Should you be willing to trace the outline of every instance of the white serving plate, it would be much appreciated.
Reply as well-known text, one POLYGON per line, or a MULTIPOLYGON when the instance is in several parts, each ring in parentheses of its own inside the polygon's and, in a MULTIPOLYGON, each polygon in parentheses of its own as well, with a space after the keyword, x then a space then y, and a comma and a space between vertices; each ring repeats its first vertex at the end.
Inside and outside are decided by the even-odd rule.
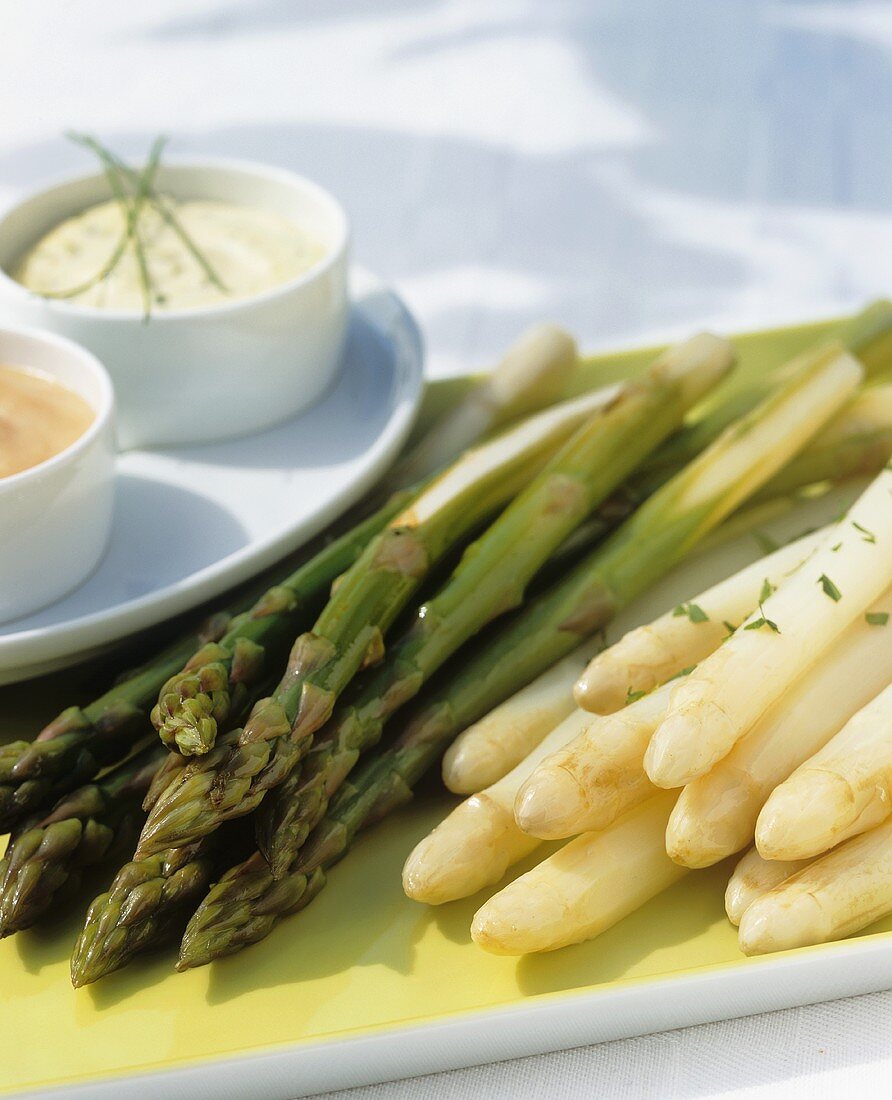
POLYGON ((230 442, 189 447, 128 451, 118 457, 115 512, 109 549, 93 576, 69 596, 37 613, 0 626, 0 684, 21 680, 82 660, 123 637, 197 605, 267 567, 312 536, 369 490, 399 451, 411 427, 423 388, 421 334, 407 309, 393 292, 367 274, 356 274, 348 346, 334 384, 315 407, 273 429, 230 442))

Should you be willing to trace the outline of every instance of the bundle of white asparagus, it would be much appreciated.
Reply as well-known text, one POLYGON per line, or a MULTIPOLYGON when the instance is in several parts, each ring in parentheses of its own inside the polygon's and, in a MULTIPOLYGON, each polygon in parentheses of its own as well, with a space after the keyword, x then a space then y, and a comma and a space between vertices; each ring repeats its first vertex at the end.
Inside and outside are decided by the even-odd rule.
MULTIPOLYGON (((567 840, 564 846, 484 901, 472 921, 471 936, 486 951, 513 955, 549 950, 593 938, 691 871, 747 850, 729 881, 724 904, 744 953, 753 954, 824 942, 854 933, 892 912, 892 467, 886 466, 836 522, 802 536, 601 650, 594 642, 572 654, 460 735, 444 759, 444 781, 453 792, 471 795, 410 853, 403 872, 407 896, 429 904, 445 903, 493 887, 544 840, 567 840)), ((780 426, 793 408, 780 402, 774 414, 713 458, 708 475, 690 489, 687 505, 705 501, 740 474, 744 446, 765 459, 791 438, 780 426)), ((848 357, 841 355, 814 374, 806 390, 815 429, 858 378, 848 357)))

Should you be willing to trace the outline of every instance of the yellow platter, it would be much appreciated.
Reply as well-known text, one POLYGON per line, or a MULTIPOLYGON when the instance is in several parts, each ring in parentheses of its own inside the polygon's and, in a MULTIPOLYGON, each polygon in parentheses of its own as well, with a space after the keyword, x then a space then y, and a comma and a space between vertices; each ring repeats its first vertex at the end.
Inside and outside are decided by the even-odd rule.
MULTIPOLYGON (((263 943, 210 967, 177 976, 171 951, 150 957, 77 993, 68 982, 68 952, 82 918, 79 914, 1 942, 0 952, 0 1094, 48 1093, 69 1097, 144 1096, 150 1088, 165 1096, 292 1096, 861 992, 892 984, 892 920, 853 941, 759 960, 744 960, 721 907, 728 866, 693 874, 592 943, 522 960, 489 956, 471 945, 467 928, 481 897, 430 911, 404 899, 399 872, 408 849, 441 817, 449 803, 432 780, 415 805, 366 834, 335 870, 319 899, 304 912, 281 923, 263 943)), ((70 672, 0 691, 0 739, 26 736, 77 692, 77 675, 70 672)), ((621 629, 683 598, 758 552, 751 537, 699 557, 674 574, 617 625, 621 629)), ((827 326, 813 325, 740 336, 741 382, 781 361, 822 334, 827 326)), ((630 373, 652 357, 654 349, 592 357, 586 365, 586 379, 630 373)), ((467 381, 432 387, 427 411, 448 401, 467 381)), ((795 532, 811 519, 798 512, 777 522, 795 532)), ((826 500, 812 509, 834 508, 826 500)))

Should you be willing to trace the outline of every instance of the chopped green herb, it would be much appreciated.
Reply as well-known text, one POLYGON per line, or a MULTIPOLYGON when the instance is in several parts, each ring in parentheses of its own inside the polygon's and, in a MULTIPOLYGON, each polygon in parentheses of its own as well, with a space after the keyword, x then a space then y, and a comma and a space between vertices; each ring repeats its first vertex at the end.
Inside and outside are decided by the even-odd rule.
POLYGON ((841 547, 842 547, 843 543, 839 542, 830 548, 832 553, 833 552, 838 552, 841 547))
POLYGON ((822 574, 817 581, 822 587, 824 594, 836 602, 842 598, 842 594, 833 582, 826 574, 822 574))
POLYGON ((884 626, 888 624, 890 616, 888 612, 867 612, 865 615, 866 622, 870 625, 877 626, 884 626))
POLYGON ((693 672, 696 666, 692 665, 685 668, 676 673, 676 674, 668 679, 671 681, 677 679, 682 678, 688 675, 693 672))
POLYGON ((636 701, 644 697, 647 693, 643 690, 633 691, 630 688, 627 692, 626 701, 627 705, 636 701))
POLYGON ((694 623, 700 623, 709 621, 709 617, 700 606, 692 602, 679 604, 673 611, 673 617, 679 617, 686 616, 694 623))
POLYGON ((862 540, 868 543, 875 544, 877 540, 875 534, 855 521, 852 521, 852 525, 862 536, 862 540))
POLYGON ((764 612, 761 601, 758 606, 761 613, 760 617, 745 625, 744 629, 748 631, 761 629, 767 627, 776 634, 780 634, 781 632, 777 623, 767 617, 764 612))
POLYGON ((777 590, 776 586, 772 584, 768 578, 764 578, 759 598, 759 602, 760 604, 766 600, 777 590))

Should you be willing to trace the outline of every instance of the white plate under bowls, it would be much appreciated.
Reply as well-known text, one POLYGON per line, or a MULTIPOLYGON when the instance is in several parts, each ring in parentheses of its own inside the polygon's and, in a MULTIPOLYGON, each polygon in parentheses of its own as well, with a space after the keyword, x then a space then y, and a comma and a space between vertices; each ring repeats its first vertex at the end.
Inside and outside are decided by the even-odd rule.
POLYGON ((115 510, 110 548, 92 577, 68 597, 30 616, 0 626, 0 684, 21 680, 80 661, 123 637, 197 605, 264 569, 306 541, 369 490, 396 456, 410 430, 423 390, 423 350, 418 327, 398 296, 370 276, 360 273, 353 279, 353 304, 347 349, 335 383, 317 405, 284 424, 260 434, 220 444, 127 452, 118 458, 115 510))

